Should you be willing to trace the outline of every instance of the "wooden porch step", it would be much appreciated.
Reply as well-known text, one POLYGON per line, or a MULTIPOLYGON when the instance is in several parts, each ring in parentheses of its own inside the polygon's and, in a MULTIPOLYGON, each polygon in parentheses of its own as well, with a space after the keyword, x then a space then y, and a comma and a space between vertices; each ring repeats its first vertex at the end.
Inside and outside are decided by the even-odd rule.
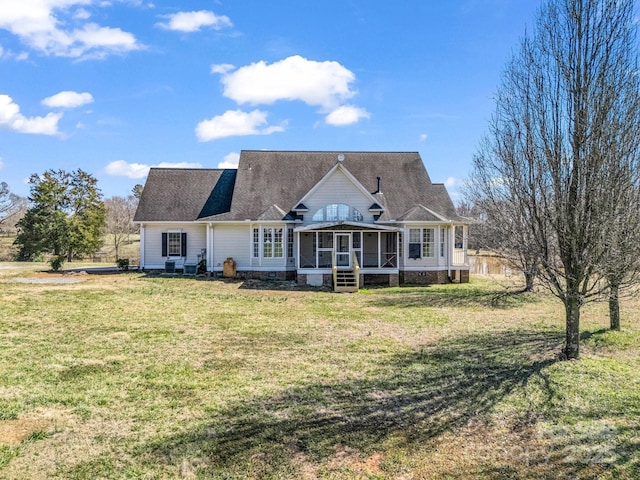
POLYGON ((353 270, 339 270, 336 275, 335 283, 334 287, 334 291, 339 292, 358 292, 358 284, 357 280, 356 275, 353 270))

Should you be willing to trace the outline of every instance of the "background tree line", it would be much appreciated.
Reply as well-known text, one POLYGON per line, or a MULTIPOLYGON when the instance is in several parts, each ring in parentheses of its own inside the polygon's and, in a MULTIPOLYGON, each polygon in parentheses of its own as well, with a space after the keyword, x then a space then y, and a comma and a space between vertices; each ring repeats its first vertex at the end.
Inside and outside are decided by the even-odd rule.
POLYGON ((131 194, 126 197, 114 196, 105 200, 94 176, 79 169, 71 172, 60 170, 49 170, 41 174, 33 174, 30 178, 30 194, 27 199, 11 193, 6 182, 0 183, 0 228, 7 234, 16 234, 17 260, 33 260, 47 254, 70 261, 75 258, 93 255, 105 246, 113 247, 118 261, 122 245, 129 240, 130 235, 137 232, 137 227, 132 222, 141 189, 141 185, 136 185, 131 194))

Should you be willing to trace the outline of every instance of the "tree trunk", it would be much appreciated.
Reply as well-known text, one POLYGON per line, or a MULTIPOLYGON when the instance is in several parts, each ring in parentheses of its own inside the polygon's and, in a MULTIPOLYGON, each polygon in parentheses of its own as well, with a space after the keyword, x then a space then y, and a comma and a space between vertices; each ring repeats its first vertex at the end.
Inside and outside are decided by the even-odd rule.
POLYGON ((610 326, 611 330, 620 330, 620 317, 619 294, 619 285, 615 284, 610 284, 609 299, 609 304, 610 326))
POLYGON ((567 359, 579 359, 579 350, 580 330, 579 326, 580 322, 580 307, 581 307, 578 295, 574 294, 569 294, 565 300, 566 324, 566 339, 563 353, 567 359))
POLYGON ((525 277, 525 286, 524 291, 527 292, 531 292, 533 291, 534 283, 536 277, 535 273, 533 273, 529 271, 524 271, 525 277))

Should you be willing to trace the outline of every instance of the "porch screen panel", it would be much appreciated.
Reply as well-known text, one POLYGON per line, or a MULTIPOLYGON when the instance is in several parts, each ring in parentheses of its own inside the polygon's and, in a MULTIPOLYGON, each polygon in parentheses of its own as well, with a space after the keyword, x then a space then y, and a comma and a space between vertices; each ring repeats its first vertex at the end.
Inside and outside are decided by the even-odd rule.
POLYGON ((362 267, 367 268, 378 268, 378 232, 369 232, 363 234, 362 259, 362 267))
POLYGON ((386 232, 381 234, 381 244, 382 250, 380 260, 380 265, 385 268, 393 268, 397 267, 397 237, 395 232, 386 232))
POLYGON ((316 235, 314 232, 306 232, 301 234, 299 238, 300 242, 299 250, 300 252, 300 257, 299 262, 300 268, 316 268, 316 254, 317 250, 316 235))

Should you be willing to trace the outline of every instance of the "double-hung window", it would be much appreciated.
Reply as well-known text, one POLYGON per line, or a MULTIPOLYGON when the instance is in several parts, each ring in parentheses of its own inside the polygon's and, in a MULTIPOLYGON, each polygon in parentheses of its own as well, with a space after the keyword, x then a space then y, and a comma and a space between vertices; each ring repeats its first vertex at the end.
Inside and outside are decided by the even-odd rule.
POLYGON ((289 258, 293 258, 294 256, 294 233, 293 228, 289 227, 287 230, 287 257, 289 258))
MULTIPOLYGON (((283 228, 264 227, 262 230, 262 250, 263 258, 281 258, 284 256, 283 233, 283 228)), ((255 242, 254 244, 254 250, 255 248, 255 242)))
POLYGON ((187 253, 187 232, 175 231, 162 232, 162 257, 186 257, 187 253))
POLYGON ((435 232, 433 228, 411 228, 409 231, 409 258, 414 259, 435 257, 435 232))
POLYGON ((274 249, 273 256, 281 259, 284 255, 283 244, 283 228, 273 228, 274 244, 274 249))
POLYGON ((260 250, 260 229, 258 228, 253 228, 252 237, 252 257, 255 258, 259 258, 260 250))
POLYGON ((423 228, 422 257, 434 257, 434 228, 423 228))
POLYGON ((268 258, 273 256, 273 228, 263 228, 263 257, 268 258))
POLYGON ((409 231, 409 258, 416 259, 421 258, 421 246, 422 248, 421 239, 421 229, 417 228, 410 228, 409 231))

